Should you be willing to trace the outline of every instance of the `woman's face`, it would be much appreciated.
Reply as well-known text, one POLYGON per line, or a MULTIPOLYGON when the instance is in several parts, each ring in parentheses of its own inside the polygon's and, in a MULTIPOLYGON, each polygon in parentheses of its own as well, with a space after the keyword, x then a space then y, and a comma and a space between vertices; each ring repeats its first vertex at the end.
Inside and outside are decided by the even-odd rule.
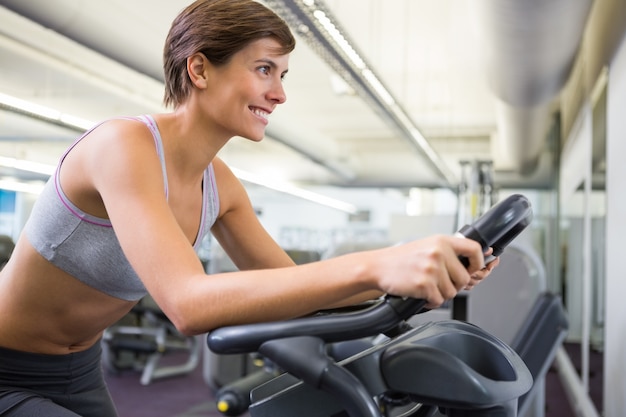
POLYGON ((235 54, 227 64, 218 67, 210 66, 208 85, 206 92, 210 100, 207 108, 208 116, 231 136, 241 136, 252 140, 259 141, 264 137, 269 116, 275 109, 277 105, 285 102, 286 97, 282 81, 287 72, 289 55, 282 55, 277 52, 280 46, 278 42, 271 38, 263 38, 252 43, 235 54))

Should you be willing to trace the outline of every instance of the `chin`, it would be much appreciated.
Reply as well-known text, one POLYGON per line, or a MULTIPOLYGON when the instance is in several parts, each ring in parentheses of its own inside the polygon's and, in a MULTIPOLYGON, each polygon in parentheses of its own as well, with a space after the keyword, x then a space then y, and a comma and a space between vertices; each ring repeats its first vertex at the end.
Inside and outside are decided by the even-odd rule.
POLYGON ((240 135, 243 137, 250 140, 255 142, 259 142, 262 141, 265 136, 265 132, 261 132, 263 133, 251 134, 240 135))

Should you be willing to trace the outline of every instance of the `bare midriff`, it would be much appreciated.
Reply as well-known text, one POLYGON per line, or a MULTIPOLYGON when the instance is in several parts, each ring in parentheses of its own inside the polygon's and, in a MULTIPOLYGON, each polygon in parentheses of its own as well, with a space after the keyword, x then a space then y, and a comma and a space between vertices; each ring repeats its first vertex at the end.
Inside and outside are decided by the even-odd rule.
POLYGON ((131 310, 135 302, 117 299, 88 286, 51 264, 35 251, 23 236, 18 242, 14 254, 17 259, 12 259, 0 273, 0 347, 27 352, 49 354, 64 354, 85 350, 98 342, 104 330, 116 322, 131 310))

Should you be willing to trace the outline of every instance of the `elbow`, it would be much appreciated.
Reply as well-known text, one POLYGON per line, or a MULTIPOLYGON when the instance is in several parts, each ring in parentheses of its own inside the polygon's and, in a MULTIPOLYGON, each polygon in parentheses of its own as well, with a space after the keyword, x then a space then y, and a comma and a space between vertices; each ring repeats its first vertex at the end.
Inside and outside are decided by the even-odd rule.
MULTIPOLYGON (((200 291, 197 286, 191 284, 197 282, 191 280, 187 285, 180 285, 161 290, 153 296, 177 331, 184 336, 193 336, 207 333, 212 330, 230 324, 234 321, 232 315, 232 308, 219 308, 214 307, 222 300, 206 294, 219 294, 219 288, 204 288, 200 291)), ((202 284, 212 281, 206 280, 203 275, 202 284)))
POLYGON ((201 333, 197 331, 194 327, 189 325, 189 323, 186 323, 182 321, 172 321, 177 331, 182 335, 186 337, 189 337, 197 335, 201 333))
POLYGON ((170 321, 179 333, 187 337, 208 333, 210 330, 222 326, 216 318, 206 314, 206 310, 195 308, 189 303, 176 303, 176 305, 169 304, 166 313, 170 321))
POLYGON ((168 314, 169 319, 179 333, 186 337, 189 337, 208 332, 206 329, 202 328, 196 323, 187 315, 182 312, 168 314))

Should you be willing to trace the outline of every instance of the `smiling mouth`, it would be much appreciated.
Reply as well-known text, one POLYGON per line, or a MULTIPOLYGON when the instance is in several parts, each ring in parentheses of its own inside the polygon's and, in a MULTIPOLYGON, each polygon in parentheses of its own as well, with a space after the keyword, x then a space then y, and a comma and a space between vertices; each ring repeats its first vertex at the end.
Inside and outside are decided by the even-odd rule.
POLYGON ((259 108, 250 108, 253 113, 254 114, 266 122, 268 122, 269 114, 269 113, 259 108))

